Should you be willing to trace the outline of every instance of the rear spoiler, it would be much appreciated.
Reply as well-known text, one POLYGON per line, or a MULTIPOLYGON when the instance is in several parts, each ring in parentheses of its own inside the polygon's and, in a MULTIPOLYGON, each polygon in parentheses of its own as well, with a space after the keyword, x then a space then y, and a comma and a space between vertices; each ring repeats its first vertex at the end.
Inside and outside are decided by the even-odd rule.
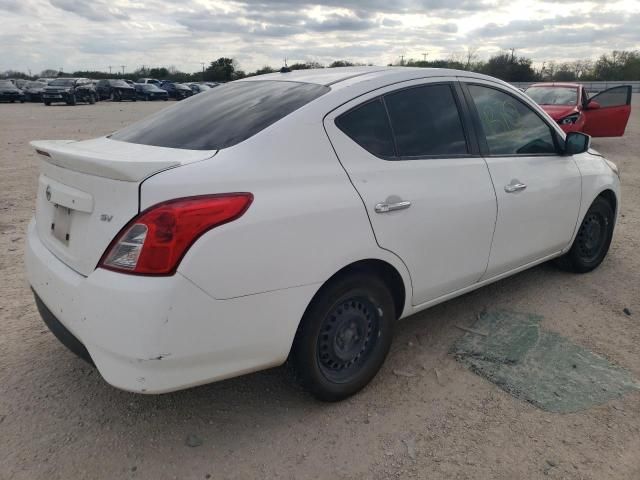
POLYGON ((83 141, 63 140, 41 140, 29 142, 31 146, 42 156, 44 161, 63 168, 91 175, 117 180, 131 182, 138 182, 157 172, 212 157, 217 151, 183 150, 137 144, 112 140, 106 137, 83 141))

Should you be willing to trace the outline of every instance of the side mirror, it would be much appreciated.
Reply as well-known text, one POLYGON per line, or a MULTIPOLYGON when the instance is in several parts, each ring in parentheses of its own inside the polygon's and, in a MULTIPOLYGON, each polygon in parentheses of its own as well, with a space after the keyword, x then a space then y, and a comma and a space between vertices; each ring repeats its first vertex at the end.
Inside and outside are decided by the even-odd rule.
POLYGON ((590 110, 595 110, 600 109, 601 105, 597 102, 592 100, 587 104, 587 109, 590 110))
POLYGON ((573 155, 583 153, 587 151, 590 148, 591 138, 589 135, 579 132, 570 132, 566 135, 565 144, 565 153, 568 155, 573 155))

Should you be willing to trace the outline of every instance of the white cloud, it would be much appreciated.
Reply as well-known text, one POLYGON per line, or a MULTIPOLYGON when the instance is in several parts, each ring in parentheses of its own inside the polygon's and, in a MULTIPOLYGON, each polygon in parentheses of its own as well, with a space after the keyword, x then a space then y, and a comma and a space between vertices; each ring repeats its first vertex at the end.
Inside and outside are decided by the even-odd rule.
POLYGON ((174 66, 185 71, 198 71, 202 62, 208 62, 222 56, 234 57, 246 71, 253 70, 267 64, 278 67, 286 56, 290 62, 312 60, 324 63, 337 59, 384 64, 397 60, 399 56, 419 58, 426 52, 430 59, 463 53, 468 46, 479 47, 479 53, 485 56, 507 48, 514 48, 537 61, 555 59, 594 58, 613 49, 640 49, 640 4, 637 0, 610 2, 603 1, 447 0, 332 0, 320 2, 309 0, 146 0, 142 3, 119 0, 0 0, 0 40, 4 48, 0 61, 0 69, 38 70, 63 67, 67 71, 86 69, 108 71, 108 66, 126 65, 127 71, 143 66, 174 66))

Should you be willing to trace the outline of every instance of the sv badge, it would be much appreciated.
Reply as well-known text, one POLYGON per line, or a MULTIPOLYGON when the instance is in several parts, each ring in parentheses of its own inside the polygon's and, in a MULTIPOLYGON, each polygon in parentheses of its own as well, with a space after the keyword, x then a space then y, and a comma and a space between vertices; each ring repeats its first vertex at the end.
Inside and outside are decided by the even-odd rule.
POLYGON ((100 216, 100 220, 104 222, 109 222, 112 220, 113 216, 114 215, 102 214, 100 216))

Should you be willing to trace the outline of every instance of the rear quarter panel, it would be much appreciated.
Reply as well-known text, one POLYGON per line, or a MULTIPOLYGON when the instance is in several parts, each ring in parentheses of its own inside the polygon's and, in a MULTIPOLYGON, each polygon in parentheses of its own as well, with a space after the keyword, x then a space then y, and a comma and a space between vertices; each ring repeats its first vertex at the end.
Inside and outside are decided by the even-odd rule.
POLYGON ((370 224, 361 200, 338 161, 323 128, 321 114, 303 114, 303 110, 293 113, 242 143, 221 151, 212 159, 158 174, 143 183, 141 191, 141 209, 168 199, 203 194, 234 192, 251 192, 254 196, 253 204, 240 219, 209 231, 194 244, 184 258, 178 271, 216 299, 225 299, 311 284, 321 284, 343 267, 358 260, 376 258, 387 261, 399 271, 409 292, 410 282, 407 271, 399 259, 376 244, 370 224))

